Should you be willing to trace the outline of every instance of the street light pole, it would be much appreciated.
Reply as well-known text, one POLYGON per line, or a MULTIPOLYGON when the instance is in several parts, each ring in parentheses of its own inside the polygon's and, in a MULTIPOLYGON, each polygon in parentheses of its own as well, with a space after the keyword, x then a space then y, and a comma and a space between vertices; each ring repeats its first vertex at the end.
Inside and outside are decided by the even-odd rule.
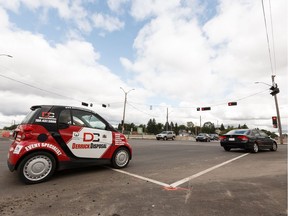
MULTIPOLYGON (((280 139, 280 144, 284 144, 283 143, 282 128, 280 116, 279 105, 278 107, 277 93, 273 95, 274 97, 276 110, 278 125, 278 131, 280 139)), ((255 82, 256 84, 261 83, 269 86, 274 88, 278 86, 277 85, 274 80, 275 76, 276 75, 273 75, 271 76, 272 80, 272 85, 266 84, 268 83, 260 82, 255 82)))
POLYGON ((0 56, 4 56, 8 57, 13 58, 13 56, 6 54, 0 54, 0 56))
POLYGON ((123 114, 122 125, 122 132, 124 135, 124 126, 125 116, 126 108, 127 98, 127 94, 131 91, 136 89, 132 89, 127 92, 121 87, 119 88, 123 90, 121 91, 123 91, 125 95, 124 104, 123 114))

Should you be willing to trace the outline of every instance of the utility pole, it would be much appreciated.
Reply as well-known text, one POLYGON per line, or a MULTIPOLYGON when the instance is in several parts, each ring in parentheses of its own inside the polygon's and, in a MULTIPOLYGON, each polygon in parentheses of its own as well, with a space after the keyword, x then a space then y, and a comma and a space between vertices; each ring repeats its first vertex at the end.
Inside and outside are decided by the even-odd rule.
MULTIPOLYGON (((277 116, 278 126, 278 130, 280 138, 280 144, 283 144, 283 142, 282 129, 281 122, 279 109, 277 97, 277 93, 273 95, 274 97, 276 109, 277 116)), ((275 83, 274 79, 276 75, 273 75, 271 76, 272 80, 272 85, 271 89, 272 87, 274 88, 272 89, 277 88, 277 84, 275 83)))
POLYGON ((123 91, 125 95, 124 104, 123 116, 122 123, 122 132, 124 135, 124 126, 125 116, 126 108, 127 98, 127 94, 131 91, 136 89, 132 89, 127 92, 121 87, 119 88, 123 90, 121 91, 123 91))
POLYGON ((167 108, 166 121, 166 131, 168 131, 168 123, 169 125, 168 120, 168 106, 167 108))
POLYGON ((202 132, 202 131, 201 125, 202 127, 201 122, 202 120, 200 115, 200 132, 202 132))

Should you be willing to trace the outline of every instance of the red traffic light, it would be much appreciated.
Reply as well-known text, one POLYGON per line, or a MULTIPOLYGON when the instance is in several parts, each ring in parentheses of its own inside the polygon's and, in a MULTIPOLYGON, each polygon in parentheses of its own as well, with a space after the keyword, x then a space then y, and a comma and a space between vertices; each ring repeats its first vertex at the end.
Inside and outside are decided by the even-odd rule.
POLYGON ((202 107, 201 109, 202 111, 211 110, 211 107, 202 107))
POLYGON ((277 128, 277 116, 272 116, 272 123, 274 128, 277 128))
POLYGON ((237 104, 237 102, 230 102, 229 101, 228 106, 236 106, 237 104))

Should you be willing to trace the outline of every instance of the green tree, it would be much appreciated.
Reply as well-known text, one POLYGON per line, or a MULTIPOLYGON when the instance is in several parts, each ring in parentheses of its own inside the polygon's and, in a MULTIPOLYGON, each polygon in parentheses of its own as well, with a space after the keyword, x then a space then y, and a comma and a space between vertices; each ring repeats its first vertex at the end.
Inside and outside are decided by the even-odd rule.
POLYGON ((225 128, 223 124, 223 122, 220 127, 220 130, 223 131, 225 130, 225 128))
POLYGON ((175 123, 174 131, 176 135, 179 135, 179 128, 177 123, 175 123))
POLYGON ((207 134, 214 133, 215 133, 215 128, 214 123, 209 122, 205 122, 203 125, 202 130, 203 133, 209 133, 207 134))
POLYGON ((14 124, 16 125, 8 126, 10 127, 7 126, 3 127, 3 130, 15 130, 16 129, 18 125, 14 124))

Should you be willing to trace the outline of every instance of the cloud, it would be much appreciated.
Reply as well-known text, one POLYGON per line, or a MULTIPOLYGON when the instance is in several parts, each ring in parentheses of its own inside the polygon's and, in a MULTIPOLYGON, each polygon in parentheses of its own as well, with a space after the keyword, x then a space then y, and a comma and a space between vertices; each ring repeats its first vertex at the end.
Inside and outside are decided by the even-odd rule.
POLYGON ((54 104, 80 104, 81 101, 88 101, 96 104, 101 104, 105 102, 113 102, 111 95, 121 93, 118 89, 106 88, 112 83, 117 86, 125 86, 119 77, 115 75, 106 67, 98 63, 100 55, 94 48, 91 43, 77 40, 71 40, 64 43, 59 43, 52 46, 46 41, 42 35, 36 35, 26 31, 18 30, 2 30, 1 35, 2 42, 0 50, 9 50, 9 54, 13 55, 12 59, 5 59, 1 58, 0 67, 0 73, 5 76, 21 82, 17 82, 1 77, 0 82, 0 92, 2 100, 0 101, 1 111, 2 115, 23 114, 23 110, 27 111, 31 105, 38 104, 45 104, 49 103, 54 104))
MULTIPOLYGON (((150 19, 138 33, 133 45, 136 55, 135 59, 120 58, 121 63, 133 76, 136 83, 167 99, 172 99, 180 104, 186 104, 194 108, 198 105, 207 105, 216 104, 220 101, 227 101, 253 95, 261 90, 261 86, 253 84, 256 80, 271 83, 271 69, 267 48, 266 36, 261 4, 260 2, 240 1, 224 1, 220 1, 215 15, 202 25, 196 11, 189 16, 184 12, 186 5, 180 5, 180 1, 172 1, 160 6, 158 1, 152 1, 145 6, 143 1, 134 1, 131 8, 131 15, 139 20, 150 19)), ((287 22, 287 16, 285 10, 281 9, 281 2, 274 2, 277 13, 274 20, 274 32, 278 66, 277 75, 277 82, 283 85, 285 81, 281 77, 287 77, 287 49, 282 45, 287 43, 287 29, 283 29, 283 23, 287 22)), ((239 112, 225 110, 223 113, 223 106, 219 107, 219 112, 204 113, 212 119, 217 118, 237 119, 248 115, 252 118, 258 119, 259 110, 263 111, 263 106, 272 105, 268 115, 272 114, 274 110, 274 105, 267 91, 265 96, 253 96, 253 100, 245 99, 244 106, 238 106, 239 112)), ((284 92, 280 99, 282 102, 288 92, 284 92)), ((187 111, 187 119, 189 115, 187 111)))
MULTIPOLYGON (((106 10, 92 11, 86 7, 91 5, 92 1, 23 1, 1 1, 0 17, 1 51, 13 55, 14 59, 0 58, 0 73, 15 80, 0 77, 0 114, 1 122, 10 122, 29 111, 30 106, 36 104, 61 104, 79 106, 81 101, 94 103, 94 109, 115 125, 122 119, 124 95, 119 86, 127 90, 134 88, 137 90, 129 93, 127 107, 127 122, 138 124, 146 124, 150 118, 156 118, 157 122, 165 123, 169 108, 169 121, 185 124, 189 120, 199 126, 201 115, 202 123, 209 121, 221 124, 246 124, 250 127, 271 128, 271 116, 275 114, 274 98, 269 95, 268 85, 254 84, 255 81, 271 83, 271 73, 261 3, 242 0, 225 0, 214 2, 215 10, 208 15, 200 13, 207 11, 211 5, 201 1, 184 1, 176 0, 168 1, 156 0, 142 1, 138 0, 108 1, 109 12, 106 10), (130 29, 137 33, 134 39, 132 57, 118 56, 128 78, 127 84, 123 82, 121 77, 112 71, 115 66, 101 64, 102 56, 109 55, 96 49, 99 42, 91 39, 94 31, 101 34, 111 34, 111 38, 107 37, 105 42, 114 37, 117 30, 117 36, 126 36, 131 33, 130 29), (56 11, 60 25, 65 26, 64 33, 67 37, 64 42, 59 40, 51 44, 47 35, 24 30, 9 20, 9 11, 20 13, 23 5, 45 21, 49 22, 52 10, 56 11), (196 107, 211 106, 211 111, 197 112, 196 107), (227 107, 228 101, 238 101, 238 107, 227 107), (106 110, 101 107, 101 103, 110 104, 106 110), (124 8, 131 16, 123 13, 124 8), (130 21, 125 23, 121 19, 130 21)), ((283 5, 284 0, 280 0, 272 3, 274 30, 274 38, 277 64, 276 81, 280 88, 278 96, 280 111, 286 119, 287 97, 287 59, 287 15, 283 5)))
POLYGON ((108 7, 109 7, 111 11, 122 14, 124 11, 123 6, 127 4, 130 0, 109 0, 107 1, 108 7))
POLYGON ((153 17, 157 17, 163 15, 163 14, 170 15, 179 10, 181 5, 181 1, 179 0, 171 0, 167 1, 157 0, 149 0, 143 1, 139 0, 135 0, 130 3, 132 3, 131 8, 131 16, 132 16, 137 20, 144 20, 153 17))
POLYGON ((106 14, 102 14, 98 13, 99 14, 95 14, 92 16, 92 20, 95 27, 103 29, 109 32, 110 32, 122 29, 124 26, 125 25, 123 21, 122 23, 118 18, 114 17, 111 16, 106 14))

